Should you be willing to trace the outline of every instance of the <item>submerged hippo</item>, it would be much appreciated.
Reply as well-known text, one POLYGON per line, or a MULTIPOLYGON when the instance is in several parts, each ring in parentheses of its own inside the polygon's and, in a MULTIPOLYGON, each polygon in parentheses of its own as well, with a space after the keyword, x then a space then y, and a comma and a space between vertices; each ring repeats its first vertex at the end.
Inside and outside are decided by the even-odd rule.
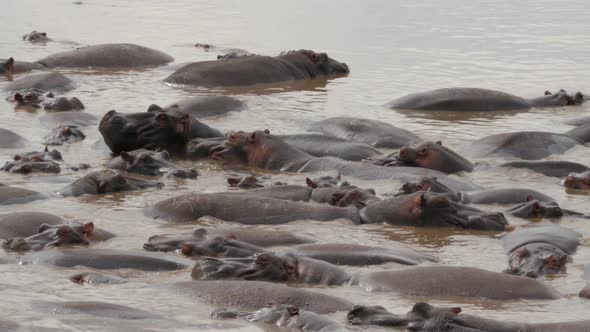
POLYGON ((8 59, 0 59, 0 74, 9 75, 27 72, 34 70, 41 70, 46 68, 42 65, 37 63, 31 62, 15 61, 12 57, 8 59))
POLYGON ((6 129, 0 128, 0 148, 19 148, 23 147, 27 144, 27 140, 23 137, 11 131, 6 129))
POLYGON ((119 156, 114 158, 105 165, 109 168, 125 171, 130 173, 134 173, 146 175, 159 176, 166 174, 176 177, 183 178, 195 178, 198 176, 198 172, 193 169, 183 168, 179 167, 171 161, 170 154, 165 150, 157 152, 142 149, 127 152, 122 151, 119 156))
POLYGON ((89 113, 76 111, 62 111, 58 112, 54 112, 45 114, 38 119, 42 125, 48 128, 54 128, 58 126, 64 125, 68 125, 87 126, 98 124, 99 119, 93 115, 89 113))
POLYGON ((87 137, 82 131, 80 127, 75 125, 63 125, 53 129, 50 134, 46 135, 44 144, 49 145, 55 145, 72 144, 83 140, 87 137))
POLYGON ((434 176, 447 185, 457 190, 475 190, 479 187, 451 178, 440 172, 416 167, 386 167, 357 162, 353 162, 331 157, 314 157, 289 145, 280 139, 272 135, 267 131, 256 131, 251 133, 239 132, 233 132, 227 138, 223 146, 209 147, 210 158, 221 161, 225 164, 236 166, 244 166, 295 172, 337 172, 342 175, 374 180, 383 179, 412 180, 421 176, 434 176))
POLYGON ((34 43, 45 43, 49 41, 52 41, 52 39, 48 37, 46 32, 41 32, 34 30, 33 31, 24 35, 23 35, 22 39, 29 42, 34 43))
POLYGON ((109 171, 96 171, 88 174, 57 192, 63 196, 79 196, 89 194, 101 194, 125 191, 140 190, 145 188, 158 187, 158 188, 164 185, 160 182, 152 181, 134 177, 121 173, 109 171))
POLYGON ((166 110, 175 108, 180 111, 188 114, 196 118, 199 118, 213 116, 218 116, 233 111, 240 111, 246 108, 245 102, 229 96, 196 96, 181 100, 169 105, 164 108, 166 110))
POLYGON ((383 154, 380 151, 366 144, 351 142, 340 138, 316 134, 300 134, 298 135, 280 135, 276 136, 288 144, 315 157, 334 156, 345 160, 358 161, 383 154))
POLYGON ((99 285, 112 284, 123 284, 128 282, 126 279, 111 275, 95 272, 81 272, 83 273, 78 273, 71 276, 69 280, 77 284, 99 285))
POLYGON ((0 186, 0 205, 29 203, 29 202, 40 199, 47 197, 46 196, 38 192, 23 188, 18 187, 6 186, 0 186))
POLYGON ((534 278, 549 274, 560 273, 565 272, 568 259, 568 255, 574 254, 581 243, 582 235, 572 230, 555 225, 547 225, 545 226, 530 226, 516 230, 507 234, 502 238, 504 249, 508 252, 509 258, 509 267, 505 272, 512 274, 523 275, 534 278))
POLYGON ((55 159, 47 158, 43 156, 36 155, 30 156, 26 156, 16 155, 13 161, 8 161, 1 169, 1 170, 14 173, 19 173, 26 174, 35 172, 56 173, 61 173, 61 165, 53 160, 55 159))
POLYGON ((51 92, 45 92, 35 89, 27 90, 17 92, 8 97, 7 100, 14 103, 16 108, 42 108, 48 111, 62 111, 81 110, 85 108, 82 102, 76 97, 69 98, 61 96, 62 97, 57 97, 51 92))
POLYGON ((358 118, 346 117, 335 117, 313 123, 308 129, 308 131, 319 132, 325 135, 343 139, 354 142, 366 144, 378 148, 398 148, 422 142, 422 139, 409 131, 391 125, 380 121, 358 118))
POLYGON ((587 171, 590 171, 590 168, 579 163, 566 161, 557 161, 553 160, 547 161, 527 161, 524 160, 520 161, 514 161, 503 163, 499 167, 523 168, 549 176, 562 178, 565 177, 571 173, 579 173, 587 171))
POLYGON ((350 274, 339 267, 323 261, 291 255, 275 255, 268 253, 257 254, 256 260, 233 258, 220 259, 204 258, 196 262, 191 275, 193 279, 202 280, 235 279, 235 278, 252 281, 268 281, 328 285, 346 285, 357 286, 369 292, 393 292, 401 295, 424 296, 447 296, 480 297, 499 300, 530 299, 556 299, 560 297, 559 293, 549 286, 538 280, 466 267, 442 266, 418 267, 402 270, 391 270, 350 274))
POLYGON ((580 173, 571 173, 560 183, 565 187, 570 189, 585 190, 590 190, 590 170, 580 173))
POLYGON ((38 233, 41 226, 44 225, 54 225, 65 224, 66 220, 58 216, 41 212, 16 212, 4 215, 0 215, 0 239, 6 239, 14 237, 26 237, 38 233))
POLYGON ((269 302, 280 303, 287 303, 320 314, 353 309, 353 304, 347 300, 324 294, 293 287, 264 282, 237 280, 223 280, 219 281, 192 281, 176 283, 170 286, 172 290, 203 303, 239 310, 256 310, 263 307, 269 302))
POLYGON ((48 68, 60 67, 75 68, 84 68, 88 67, 95 68, 141 67, 146 66, 159 66, 174 61, 172 57, 160 51, 142 46, 133 44, 103 44, 77 48, 77 49, 54 54, 37 61, 37 62, 48 68))
POLYGON ((442 142, 425 142, 413 147, 403 146, 399 152, 389 155, 382 159, 376 159, 374 163, 378 165, 391 166, 402 166, 419 167, 436 170, 448 174, 456 173, 461 171, 470 172, 473 170, 474 166, 471 162, 452 150, 442 145, 442 142))
POLYGON ((75 88, 75 83, 73 81, 62 74, 55 72, 47 72, 49 73, 35 74, 26 76, 18 79, 6 85, 3 89, 4 91, 13 92, 21 90, 28 90, 35 89, 45 91, 65 92, 75 88))
POLYGON ((243 86, 274 83, 298 80, 311 79, 342 74, 348 74, 349 70, 347 65, 330 58, 326 53, 319 53, 309 50, 301 50, 287 52, 275 57, 253 55, 253 56, 236 57, 222 61, 206 61, 193 63, 181 68, 168 77, 163 81, 173 84, 189 85, 202 87, 243 86))
POLYGON ((415 322, 420 322, 436 315, 449 314, 459 314, 463 310, 459 307, 436 307, 425 302, 417 302, 407 314, 395 314, 388 311, 383 307, 378 305, 370 306, 356 305, 347 315, 347 319, 350 324, 357 325, 371 325, 389 327, 407 326, 409 324, 415 322))
POLYGON ((572 96, 567 94, 563 89, 556 93, 551 93, 546 91, 544 96, 530 99, 526 99, 504 92, 492 90, 476 88, 445 88, 419 93, 413 94, 399 98, 387 104, 387 107, 394 109, 400 109, 434 111, 454 111, 479 112, 513 110, 524 110, 532 108, 545 107, 557 107, 571 105, 579 105, 585 102, 585 96, 578 92, 572 96))

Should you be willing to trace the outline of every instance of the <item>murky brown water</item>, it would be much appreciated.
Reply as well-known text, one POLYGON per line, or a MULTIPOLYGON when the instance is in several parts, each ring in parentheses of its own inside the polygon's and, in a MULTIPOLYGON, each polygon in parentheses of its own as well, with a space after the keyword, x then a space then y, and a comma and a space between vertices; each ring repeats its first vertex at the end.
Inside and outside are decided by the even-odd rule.
MULTIPOLYGON (((86 1, 80 6, 67 1, 4 0, 0 16, 0 56, 30 61, 80 45, 113 42, 130 42, 159 49, 176 57, 171 67, 129 72, 63 71, 78 83, 78 88, 67 95, 80 97, 90 113, 99 117, 111 108, 124 112, 142 112, 152 103, 163 105, 190 96, 212 92, 174 89, 161 82, 180 63, 213 59, 218 55, 191 47, 198 41, 229 48, 239 48, 261 54, 275 54, 285 50, 306 48, 324 52, 350 66, 351 74, 345 78, 285 89, 237 92, 235 96, 248 102, 248 110, 205 120, 208 124, 223 130, 251 130, 268 128, 274 133, 302 133, 310 122, 340 114, 376 119, 412 130, 425 138, 442 139, 446 145, 458 150, 467 142, 494 133, 521 130, 566 131, 569 127, 559 123, 565 118, 588 114, 587 107, 534 110, 526 113, 476 114, 400 113, 381 106, 399 95, 442 87, 467 86, 499 89, 527 97, 538 96, 546 90, 590 91, 588 4, 584 1, 482 1, 288 1, 86 1), (56 42, 36 46, 22 41, 19 37, 34 29, 46 31, 56 42)), ((186 298, 154 291, 152 284, 189 279, 189 272, 144 274, 130 271, 133 283, 107 287, 79 287, 66 281, 72 271, 35 265, 30 266, 0 265, 0 317, 30 325, 66 330, 116 330, 106 324, 77 324, 57 319, 51 315, 35 313, 31 306, 37 301, 94 300, 124 304, 160 313, 181 321, 207 325, 200 330, 229 328, 207 318, 213 307, 190 303, 186 298)), ((139 249, 150 235, 194 229, 194 225, 170 225, 143 217, 142 208, 159 200, 186 192, 212 192, 226 190, 226 172, 213 163, 196 163, 202 175, 196 180, 165 180, 165 189, 126 194, 76 198, 53 197, 27 204, 1 206, 0 212, 43 211, 74 219, 90 220, 120 236, 95 247, 139 249)), ((506 257, 498 240, 486 235, 466 232, 371 225, 353 227, 346 223, 299 222, 279 227, 313 234, 326 241, 359 243, 386 246, 391 239, 439 256, 444 264, 472 266, 498 271, 505 269, 506 257)), ((584 263, 590 263, 590 250, 587 245, 580 248, 566 274, 547 281, 566 296, 561 300, 498 302, 479 300, 400 297, 388 294, 372 294, 350 287, 315 289, 363 303, 381 304, 395 312, 405 312, 417 300, 458 305, 489 317, 532 322, 565 321, 589 317, 590 302, 574 296, 585 285, 581 277, 584 263)), ((589 213, 589 196, 567 194, 555 179, 521 170, 479 171, 465 177, 489 189, 515 186, 533 188, 556 198, 563 207, 589 213)), ((41 149, 42 136, 48 131, 37 119, 45 112, 30 113, 14 110, 11 104, 0 101, 0 125, 27 137, 32 144, 25 150, 41 149)), ((50 195, 82 174, 64 171, 58 176, 0 174, 0 182, 30 188, 50 195)), ((88 127, 86 141, 60 148, 66 162, 89 162, 97 171, 110 157, 93 146, 100 136, 95 127, 88 127)), ((552 158, 590 163, 590 150, 583 146, 552 158)), ((558 223, 583 233, 587 240, 590 236, 590 224, 582 219, 562 218, 558 223)), ((353 181, 384 193, 397 189, 399 183, 353 181)), ((274 179, 302 184, 303 175, 279 174, 274 179)), ((257 330, 254 326, 232 321, 235 330, 257 330)), ((157 329, 194 330, 172 322, 169 328, 153 326, 157 329)), ((0 150, 0 161, 8 160, 15 150, 0 150)), ((509 218, 511 224, 522 225, 524 220, 509 218)), ((370 269, 399 268, 393 264, 370 269)), ((7 82, 1 77, 0 88, 7 82)))

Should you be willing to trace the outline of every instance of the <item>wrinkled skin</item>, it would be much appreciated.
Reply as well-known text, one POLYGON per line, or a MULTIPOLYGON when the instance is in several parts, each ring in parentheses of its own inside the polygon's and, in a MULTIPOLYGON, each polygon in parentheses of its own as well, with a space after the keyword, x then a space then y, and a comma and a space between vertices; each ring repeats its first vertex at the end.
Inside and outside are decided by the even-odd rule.
POLYGON ((0 59, 0 74, 6 75, 10 76, 10 75, 22 73, 27 72, 34 70, 41 70, 46 68, 42 65, 37 63, 31 62, 15 61, 12 57, 8 59, 0 59))
POLYGON ((3 90, 6 91, 11 92, 36 89, 42 91, 46 91, 65 92, 73 89, 75 85, 73 81, 60 73, 52 72, 36 74, 26 76, 18 79, 4 86, 3 90))
POLYGON ((579 92, 572 96, 567 94, 563 89, 556 93, 551 93, 546 91, 544 96, 530 99, 526 99, 507 93, 493 90, 474 88, 444 88, 405 96, 388 103, 387 107, 394 109, 446 111, 484 112, 493 111, 516 110, 525 110, 534 107, 555 107, 571 105, 579 105, 585 102, 585 97, 579 92))
POLYGON ((27 142, 27 140, 23 137, 11 131, 6 129, 0 128, 0 148, 21 148, 25 146, 27 142))
POLYGON ((420 167, 437 170, 447 174, 457 173, 462 171, 471 172, 474 166, 471 162, 464 158, 454 151, 443 146, 441 142, 425 142, 413 147, 403 146, 399 152, 388 156, 383 159, 377 159, 373 162, 378 165, 389 166, 399 166, 420 167))
POLYGON ((34 43, 45 43, 49 41, 52 41, 52 39, 48 37, 46 32, 41 32, 34 30, 33 31, 27 34, 23 35, 22 39, 29 42, 34 43))
POLYGON ((175 114, 169 114, 165 112, 149 112, 125 114, 111 110, 104 115, 99 124, 99 130, 103 137, 105 142, 114 154, 119 154, 123 151, 132 151, 138 149, 159 150, 166 150, 173 155, 183 155, 190 134, 191 122, 189 115, 185 114, 178 116, 175 114))
POLYGON ((527 277, 535 278, 549 274, 557 274, 566 272, 566 265, 568 261, 568 256, 564 251, 553 245, 545 243, 531 243, 523 246, 513 251, 509 254, 508 267, 504 272, 516 275, 523 275, 527 277))
POLYGON ((575 146, 585 143, 578 138, 569 135, 546 132, 523 131, 519 132, 495 134, 481 138, 473 142, 466 148, 465 153, 473 157, 479 158, 484 157, 501 157, 518 158, 526 160, 536 160, 544 158, 554 154, 562 154, 575 146))
POLYGON ((378 148, 400 148, 404 146, 412 145, 424 141, 419 137, 404 129, 399 128, 383 122, 361 118, 343 117, 334 117, 314 123, 308 129, 308 131, 319 132, 325 135, 342 139, 349 141, 366 144, 378 148))
POLYGON ((315 157, 334 156, 345 160, 358 161, 383 154, 380 151, 366 144, 350 142, 346 140, 339 138, 317 134, 301 134, 297 135, 281 135, 277 136, 288 144, 315 157))
POLYGON ((445 194, 448 199, 457 202, 461 201, 461 193, 454 191, 438 181, 436 177, 423 177, 414 182, 405 182, 401 187, 399 191, 393 196, 407 195, 419 191, 429 191, 435 193, 445 194))
POLYGON ((347 315, 348 322, 354 325, 372 325, 393 327, 398 326, 405 326, 413 322, 419 322, 437 315, 447 314, 459 314, 462 310, 458 307, 436 307, 424 302, 417 302, 407 314, 401 315, 391 313, 381 306, 366 306, 356 305, 347 315))
POLYGON ((590 190, 590 170, 582 173, 571 173, 560 183, 565 187, 570 189, 583 190, 590 190))
POLYGON ((159 182, 132 177, 123 173, 108 172, 96 172, 90 173, 72 183, 59 191, 58 193, 64 196, 79 196, 87 194, 102 194, 116 192, 138 190, 154 187, 162 187, 163 183, 159 182))
POLYGON ((173 108, 190 115, 196 118, 200 118, 214 116, 220 116, 232 111, 238 111, 245 110, 246 108, 245 102, 228 96, 196 96, 178 101, 163 108, 166 110, 173 109, 173 108))
POLYGON ((127 280, 116 276, 101 273, 93 272, 83 272, 71 276, 71 277, 68 279, 74 283, 82 285, 86 284, 89 285, 104 285, 119 284, 123 284, 128 282, 127 280))
POLYGON ((230 58, 223 61, 207 61, 193 63, 181 68, 164 80, 168 83, 203 87, 238 86, 275 83, 297 80, 310 79, 349 73, 347 65, 330 58, 324 53, 318 53, 308 50, 300 50, 288 52, 276 57, 260 56, 250 56, 230 58))
POLYGON ((444 195, 421 191, 412 194, 390 198, 368 206, 360 211, 362 221, 365 223, 389 223, 397 225, 416 226, 455 227, 471 229, 490 230, 504 230, 508 224, 502 213, 489 213, 451 201, 444 195))
MULTIPOLYGON (((189 115, 190 119, 190 129, 188 135, 190 139, 195 138, 201 138, 222 137, 224 136, 220 131, 216 129, 209 126, 193 117, 194 116, 189 115)), ((149 105, 147 112, 164 112, 173 117, 178 118, 182 118, 186 113, 182 111, 177 107, 167 108, 169 109, 163 109, 157 105, 149 105)))
POLYGON ((571 173, 580 173, 590 170, 587 166, 578 163, 565 161, 552 161, 514 161, 501 164, 500 167, 525 168, 530 170, 536 172, 543 174, 547 176, 558 177, 565 177, 571 173))
POLYGON ((6 186, 0 186, 0 205, 28 203, 29 202, 40 199, 45 198, 45 196, 38 192, 23 188, 18 187, 6 186))
POLYGON ((78 126, 74 125, 64 125, 53 129, 51 133, 45 137, 45 144, 50 145, 55 145, 72 144, 84 140, 86 136, 78 126))
POLYGON ((89 244, 89 236, 94 230, 94 224, 90 222, 80 226, 60 225, 50 225, 44 224, 40 226, 39 233, 25 238, 9 238, 1 245, 5 250, 18 251, 41 250, 45 248, 58 247, 66 245, 74 245, 78 244, 87 245, 89 244))
POLYGON ((94 45, 54 54, 46 57, 36 62, 50 68, 56 67, 79 68, 122 68, 152 66, 157 66, 166 64, 175 60, 170 56, 157 50, 133 44, 103 44, 99 45, 94 45))
POLYGON ((118 157, 116 157, 107 163, 108 168, 120 170, 144 175, 159 176, 166 174, 174 177, 185 178, 195 178, 198 176, 198 172, 193 169, 183 168, 179 167, 172 162, 169 153, 165 150, 157 152, 142 149, 127 152, 122 151, 118 157))

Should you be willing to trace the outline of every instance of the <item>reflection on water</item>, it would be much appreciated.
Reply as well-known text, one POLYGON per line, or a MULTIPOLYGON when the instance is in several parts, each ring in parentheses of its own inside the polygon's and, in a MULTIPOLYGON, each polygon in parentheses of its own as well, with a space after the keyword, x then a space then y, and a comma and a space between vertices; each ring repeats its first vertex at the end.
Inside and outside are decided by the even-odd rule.
MULTIPOLYGON (((267 129, 276 134, 303 133, 311 122, 334 116, 354 116, 380 120, 415 132, 426 139, 443 141, 446 146, 458 150, 476 138, 497 133, 524 130, 564 132, 572 128, 561 121, 588 114, 588 107, 533 109, 527 112, 459 113, 396 111, 382 106, 403 95, 446 87, 462 86, 495 89, 526 97, 539 96, 544 90, 590 91, 590 77, 587 7, 584 1, 555 2, 546 0, 514 2, 449 0, 403 1, 225 1, 84 1, 80 6, 67 1, 5 0, 1 11, 0 58, 14 57, 18 61, 33 61, 77 46, 71 43, 54 42, 38 45, 23 42, 20 37, 34 29, 46 31, 56 41, 73 41, 83 45, 116 42, 131 42, 165 51, 175 58, 175 62, 163 67, 134 70, 104 70, 70 69, 58 70, 74 80, 79 87, 65 95, 82 99, 88 113, 99 118, 111 108, 124 113, 145 111, 150 104, 166 105, 193 95, 230 94, 245 101, 249 109, 203 120, 222 131, 267 129), (170 87, 162 81, 173 71, 192 61, 214 60, 223 48, 235 48, 258 54, 275 55, 290 49, 309 49, 328 53, 330 57, 349 64, 351 74, 337 79, 296 82, 272 86, 210 90, 170 87), (205 52, 193 46, 196 42, 217 45, 220 51, 205 52)), ((54 193, 85 173, 102 169, 110 154, 95 143, 100 136, 95 125, 82 128, 87 136, 84 142, 58 147, 68 164, 89 163, 93 168, 84 172, 63 171, 59 176, 0 173, 0 182, 42 192, 51 197, 27 204, 2 206, 0 212, 43 211, 73 219, 90 220, 119 236, 97 247, 138 250, 151 235, 194 230, 197 226, 226 227, 228 223, 207 219, 188 225, 173 225, 143 217, 142 208, 163 199, 191 192, 227 191, 226 177, 236 172, 211 162, 180 162, 185 167, 195 167, 201 174, 197 180, 162 179, 166 187, 135 193, 125 193, 93 197, 61 198, 54 193)), ((207 317, 214 308, 193 302, 158 288, 161 283, 189 280, 189 271, 147 274, 134 271, 118 272, 132 279, 129 284, 105 287, 83 287, 69 283, 67 277, 80 269, 57 269, 40 265, 21 266, 0 263, 3 314, 15 321, 62 331, 80 329, 78 324, 33 311, 31 304, 42 301, 93 300, 122 304, 158 313, 180 323, 153 326, 153 330, 193 331, 202 323, 200 330, 220 330, 253 331, 257 328, 242 322, 214 322, 207 317)), ((587 316, 590 303, 575 296, 584 285, 584 264, 590 263, 590 225, 582 219, 567 217, 555 222, 583 233, 587 241, 573 257, 567 275, 546 280, 566 297, 553 301, 526 301, 498 302, 479 299, 401 297, 385 293, 370 294, 352 287, 314 287, 314 290, 351 299, 364 304, 380 304, 395 312, 406 312, 415 301, 427 300, 437 304, 462 306, 465 312, 479 313, 487 317, 524 321, 572 320, 587 316)), ((376 225, 355 226, 339 221, 328 223, 302 221, 278 227, 261 226, 266 229, 278 228, 311 234, 327 242, 358 243, 385 247, 393 241, 439 256, 442 264, 473 266, 500 272, 508 262, 499 240, 490 234, 446 229, 417 229, 376 225)), ((559 180, 523 170, 493 168, 498 160, 488 159, 490 167, 460 176, 487 188, 519 187, 535 189, 555 198, 564 208, 589 213, 588 193, 568 191, 559 185, 559 180)), ((24 136, 31 142, 25 150, 0 150, 0 163, 21 151, 42 149, 43 134, 47 131, 39 121, 46 111, 29 112, 15 111, 11 103, 0 101, 0 125, 24 136)), ((580 146, 551 159, 590 163, 590 149, 580 146)), ((352 181, 356 185, 374 188, 380 194, 395 191, 401 184, 397 181, 352 181)), ((273 181, 303 184, 306 175, 253 171, 272 175, 273 181)), ((0 76, 0 88, 24 75, 0 76)), ((394 264, 350 270, 376 270, 401 267, 394 264)), ((528 222, 509 217, 510 224, 522 225, 528 222)), ((485 205, 485 209, 501 211, 504 207, 485 205)), ((333 317, 343 321, 342 314, 333 317)))

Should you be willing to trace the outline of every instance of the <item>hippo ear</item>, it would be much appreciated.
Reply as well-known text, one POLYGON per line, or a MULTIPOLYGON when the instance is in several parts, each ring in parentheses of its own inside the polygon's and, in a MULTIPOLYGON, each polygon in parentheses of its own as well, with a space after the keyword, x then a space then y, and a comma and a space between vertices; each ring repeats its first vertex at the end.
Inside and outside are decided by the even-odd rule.
POLYGON ((287 263, 285 266, 286 269, 288 274, 293 275, 295 275, 297 271, 296 272, 296 267, 295 265, 291 263, 287 263))
POLYGON ((251 143, 255 143, 257 139, 257 134, 256 132, 252 132, 249 138, 249 142, 251 143))
POLYGON ((13 95, 13 100, 18 102, 20 103, 24 103, 25 101, 24 97, 20 92, 19 94, 18 92, 13 95))
POLYGON ((306 181, 306 183, 308 187, 314 188, 314 189, 318 187, 318 184, 309 178, 307 176, 306 181))
POLYGON ((529 202, 534 200, 534 197, 532 195, 528 195, 526 198, 526 202, 529 202))
POLYGON ((544 95, 551 95, 552 93, 551 92, 546 90, 544 93, 544 95))
POLYGON ((239 184, 240 180, 240 178, 231 177, 227 179, 228 184, 233 187, 235 187, 239 184))
POLYGON ((192 256, 193 250, 193 248, 190 244, 186 243, 181 246, 180 251, 183 255, 188 256, 192 256))
POLYGON ((292 316, 298 315, 299 313, 299 308, 294 306, 289 306, 287 309, 288 313, 292 316))
POLYGON ((265 132, 263 133, 270 134, 270 130, 269 129, 265 129, 264 131, 265 132))
POLYGON ((456 315, 462 312, 462 308, 458 307, 452 307, 451 309, 450 307, 450 312, 456 315))
POLYGON ((376 195, 376 191, 374 189, 370 188, 366 190, 373 195, 376 195))
POLYGON ((165 110, 160 107, 161 106, 154 104, 152 104, 148 107, 147 112, 164 112, 165 110))
POLYGON ((85 224, 84 225, 84 233, 85 235, 89 235, 93 233, 94 229, 94 224, 93 222, 89 222, 85 224))
POLYGON ((134 157, 132 155, 125 151, 122 151, 120 154, 120 156, 123 160, 128 162, 131 163, 134 161, 134 157))
POLYGON ((12 73, 14 68, 14 64, 15 62, 13 58, 11 56, 7 61, 0 66, 1 71, 0 72, 5 73, 12 73))
POLYGON ((38 233, 42 233, 49 229, 50 227, 51 229, 51 226, 47 224, 43 224, 39 226, 39 228, 38 233))
POLYGON ((193 233, 193 235, 194 237, 203 238, 207 235, 208 231, 204 228, 197 228, 193 233))
POLYGON ((436 141, 436 145, 437 144, 441 146, 443 146, 442 141, 436 141))

